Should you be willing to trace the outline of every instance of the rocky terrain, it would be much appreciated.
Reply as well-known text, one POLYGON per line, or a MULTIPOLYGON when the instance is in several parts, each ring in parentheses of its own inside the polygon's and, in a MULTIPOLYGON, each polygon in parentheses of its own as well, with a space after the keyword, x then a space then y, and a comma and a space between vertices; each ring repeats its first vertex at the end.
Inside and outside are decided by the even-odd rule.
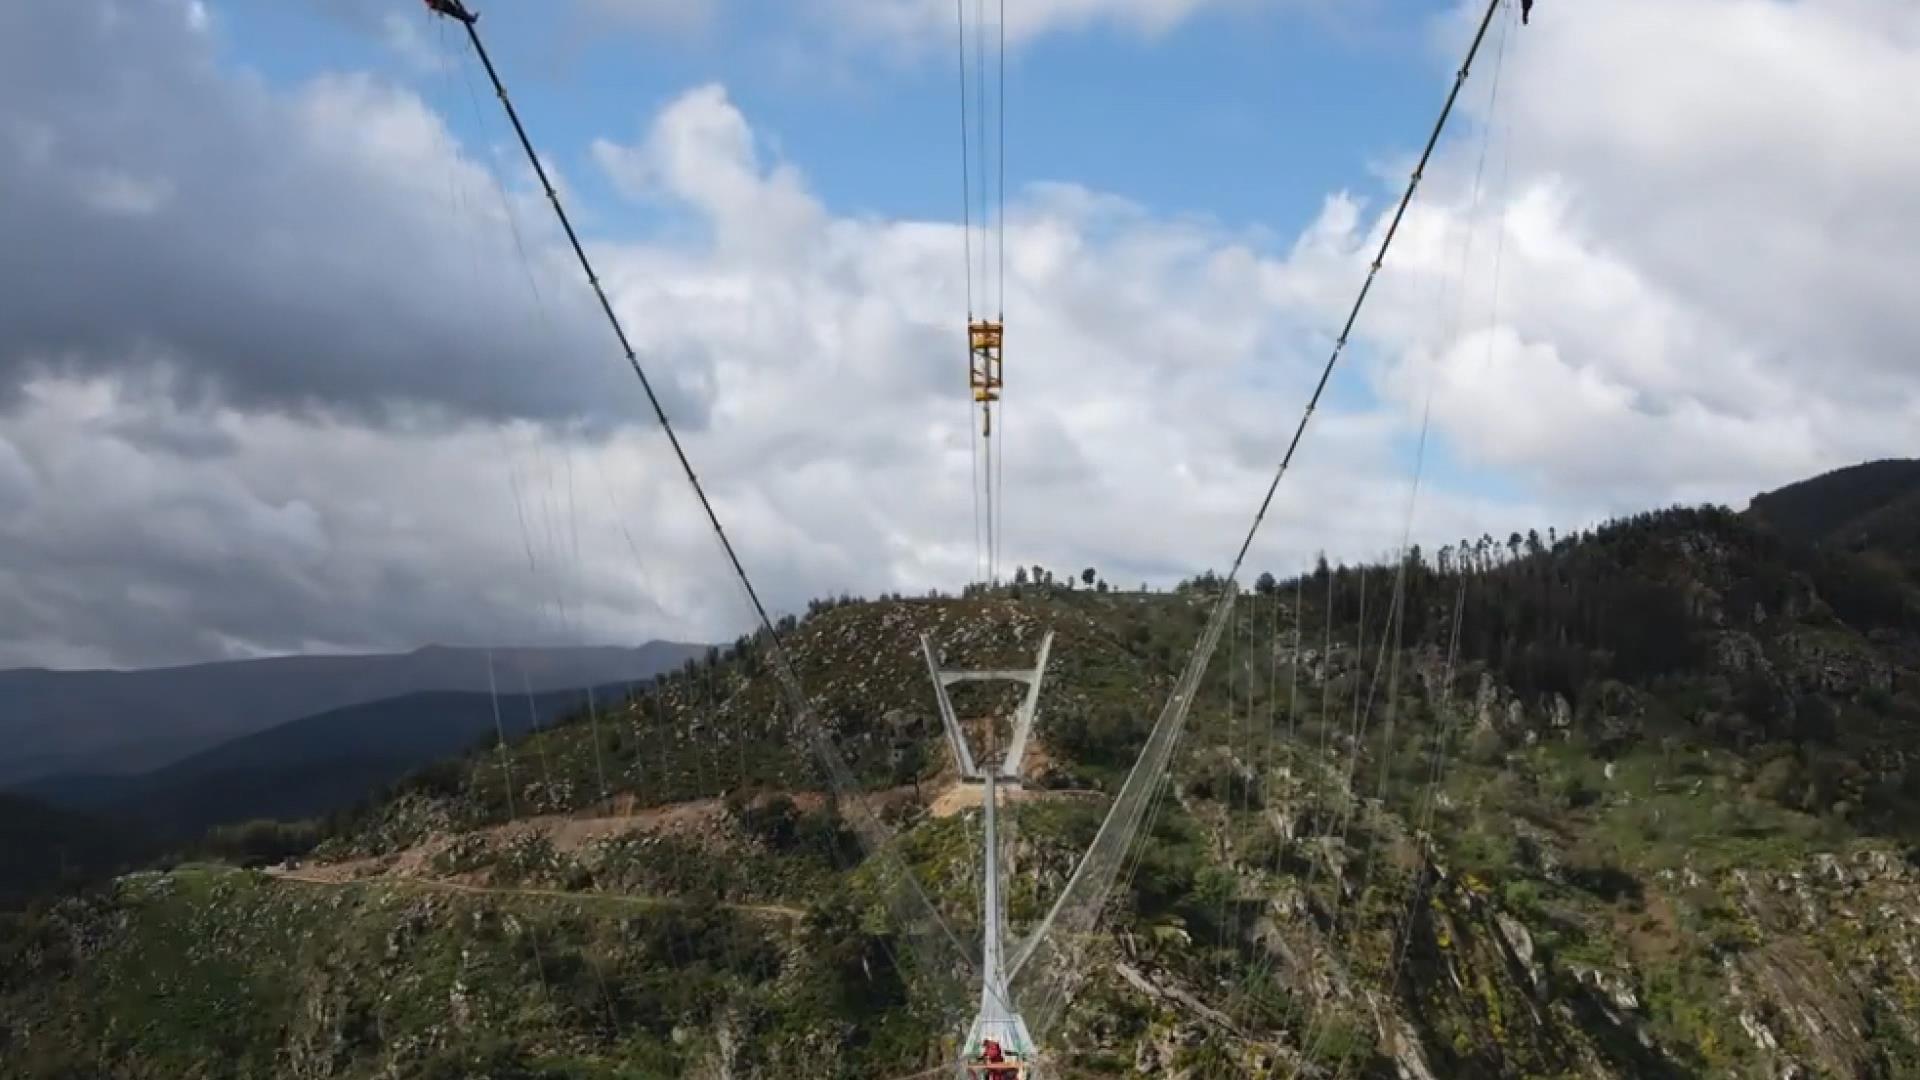
MULTIPOLYGON (((1710 508, 1645 514, 1583 535, 1466 540, 1398 567, 1327 568, 1298 582, 1265 580, 1238 600, 1159 811, 1085 960, 1049 1049, 1052 1076, 1898 1077, 1920 1075, 1920 874, 1913 852, 1920 793, 1920 606, 1901 502, 1920 486, 1880 470, 1734 513, 1710 508)), ((894 1077, 937 1068, 956 1037, 954 973, 918 969, 880 902, 875 867, 787 717, 757 642, 747 639, 649 690, 533 736, 425 769, 314 830, 290 862, 184 863, 34 906, 0 923, 0 1073, 23 1076, 572 1077, 894 1077)), ((1166 594, 1135 594, 1025 585, 960 598, 826 604, 785 630, 808 693, 935 904, 964 938, 976 927, 977 801, 953 785, 918 644, 929 632, 957 666, 1011 666, 1056 634, 1028 787, 1013 804, 1013 932, 1035 924, 1092 837, 1219 588, 1206 575, 1166 594)), ((1010 701, 985 691, 957 703, 983 726, 1010 701)))

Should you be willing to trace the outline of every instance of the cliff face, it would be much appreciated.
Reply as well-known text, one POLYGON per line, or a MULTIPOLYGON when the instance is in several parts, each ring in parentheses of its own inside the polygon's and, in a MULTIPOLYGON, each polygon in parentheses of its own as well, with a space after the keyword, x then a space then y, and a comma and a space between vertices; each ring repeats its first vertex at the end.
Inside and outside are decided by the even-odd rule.
MULTIPOLYGON (((1342 569, 1240 599, 1163 802, 1066 999, 1051 1047, 1055 1076, 1297 1074, 1393 1077, 1903 1076, 1920 1074, 1920 877, 1910 856, 1920 785, 1920 643, 1912 580, 1894 552, 1779 531, 1750 516, 1707 510, 1644 515, 1580 537, 1466 541, 1407 568, 1401 626, 1387 623, 1393 569, 1342 569)), ((111 890, 10 919, 0 936, 0 1064, 18 1076, 889 1076, 931 1068, 952 1045, 953 973, 916 970, 877 902, 873 876, 750 648, 680 673, 646 696, 426 771, 330 826, 332 836, 298 865, 256 873, 209 865, 131 876, 111 890)), ((1090 839, 1205 616, 1205 583, 1167 595, 1056 592, 831 606, 792 631, 803 680, 932 899, 964 939, 975 928, 976 795, 951 783, 918 644, 930 632, 957 666, 1009 666, 1056 633, 1029 787, 1011 804, 1013 933, 1035 926, 1090 839)), ((961 711, 994 715, 1007 703, 985 691, 961 711)))

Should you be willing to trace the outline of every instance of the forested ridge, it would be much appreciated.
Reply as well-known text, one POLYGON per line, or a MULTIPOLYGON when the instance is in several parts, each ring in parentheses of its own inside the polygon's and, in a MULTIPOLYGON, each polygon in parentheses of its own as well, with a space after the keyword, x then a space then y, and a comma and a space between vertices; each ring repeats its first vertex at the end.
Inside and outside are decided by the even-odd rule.
MULTIPOLYGON (((1262 574, 1239 600, 1149 839, 1109 914, 1054 1050, 1058 1074, 1459 1076, 1905 1076, 1920 1068, 1920 874, 1913 861, 1920 782, 1920 583, 1886 478, 1839 473, 1840 493, 1801 489, 1742 514, 1711 506, 1648 512, 1582 532, 1473 537, 1387 565, 1318 567, 1299 580, 1262 574)), ((423 769, 325 820, 225 830, 186 862, 9 915, 0 964, 0 1061, 21 1075, 879 1076, 932 1067, 956 1034, 927 975, 906 965, 855 836, 789 721, 755 638, 691 661, 640 696, 423 769)), ((1115 589, 1093 568, 1025 568, 1008 586, 946 597, 823 600, 783 626, 815 706, 940 910, 962 934, 978 923, 972 858, 979 823, 952 782, 917 639, 929 633, 956 663, 1009 666, 1055 635, 1029 789, 1013 806, 1019 869, 1009 911, 1016 935, 1035 924, 1098 825, 1222 583, 1204 572, 1165 593, 1115 589)), ((987 689, 956 703, 971 717, 1004 712, 1008 700, 987 689)))

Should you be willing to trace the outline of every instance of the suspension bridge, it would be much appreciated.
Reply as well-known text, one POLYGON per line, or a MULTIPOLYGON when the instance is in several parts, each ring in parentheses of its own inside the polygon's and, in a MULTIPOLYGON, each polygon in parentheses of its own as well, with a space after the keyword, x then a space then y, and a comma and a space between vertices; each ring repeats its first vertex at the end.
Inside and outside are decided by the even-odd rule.
MULTIPOLYGON (((1010 851, 1006 794, 1020 786, 1054 639, 1044 637, 1029 668, 981 670, 948 668, 936 641, 921 638, 930 690, 959 780, 982 788, 978 880, 980 941, 969 946, 935 907, 815 711, 775 619, 770 616, 576 230, 481 35, 481 16, 460 0, 425 0, 428 9, 461 25, 617 343, 758 623, 757 634, 796 730, 803 732, 871 859, 881 867, 889 913, 914 965, 922 971, 959 973, 974 983, 976 1004, 953 1061, 929 1072, 998 1080, 1036 1080, 1049 1074, 1048 1046, 1086 973, 1087 942, 1100 932, 1117 883, 1131 877, 1163 801, 1201 684, 1224 637, 1238 643, 1235 614, 1244 566, 1340 363, 1497 17, 1511 0, 1488 0, 1428 136, 1288 442, 1240 540, 1199 634, 1098 831, 1043 917, 1019 940, 1012 939, 1006 912, 1010 851), (955 684, 980 681, 1015 682, 1025 687, 1004 746, 989 728, 987 746, 974 747, 948 693, 955 684)), ((979 582, 1000 581, 1006 454, 996 451, 1005 381, 1006 314, 1005 1, 991 19, 984 0, 956 0, 966 306, 962 325, 967 359, 966 401, 978 414, 971 446, 975 557, 979 582)), ((1407 560, 1402 558, 1394 579, 1367 698, 1369 714, 1384 671, 1395 682, 1407 560)), ((1355 694, 1353 749, 1346 761, 1345 787, 1354 790, 1362 711, 1355 694)), ((1307 1028, 1306 1044, 1317 1048, 1329 1035, 1317 1013, 1307 1028)), ((1404 527, 1410 531, 1420 467, 1417 462, 1404 527)), ((1458 599, 1447 661, 1458 647, 1458 599)), ((1432 783, 1420 824, 1432 826, 1432 783)), ((1435 781, 1442 763, 1437 745, 1428 776, 1435 781)), ((1294 652, 1299 655, 1302 629, 1295 618, 1294 652)), ((1405 956, 1404 923, 1393 948, 1405 956)), ((1247 971, 1243 990, 1266 973, 1247 971)), ((1276 604, 1272 640, 1281 640, 1276 604)), ((1351 826, 1350 808, 1335 831, 1351 826)), ((1366 627, 1363 578, 1361 627, 1366 627)))

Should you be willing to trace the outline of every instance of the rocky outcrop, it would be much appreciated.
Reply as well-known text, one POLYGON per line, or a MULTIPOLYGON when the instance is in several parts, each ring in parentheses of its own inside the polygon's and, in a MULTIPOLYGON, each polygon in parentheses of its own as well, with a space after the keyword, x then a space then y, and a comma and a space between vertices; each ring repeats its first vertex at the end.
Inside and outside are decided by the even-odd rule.
POLYGON ((1797 631, 1785 634, 1780 638, 1778 647, 1783 657, 1782 666, 1786 678, 1797 693, 1820 693, 1850 699, 1868 690, 1885 693, 1892 689, 1894 670, 1861 642, 1831 633, 1797 631))

